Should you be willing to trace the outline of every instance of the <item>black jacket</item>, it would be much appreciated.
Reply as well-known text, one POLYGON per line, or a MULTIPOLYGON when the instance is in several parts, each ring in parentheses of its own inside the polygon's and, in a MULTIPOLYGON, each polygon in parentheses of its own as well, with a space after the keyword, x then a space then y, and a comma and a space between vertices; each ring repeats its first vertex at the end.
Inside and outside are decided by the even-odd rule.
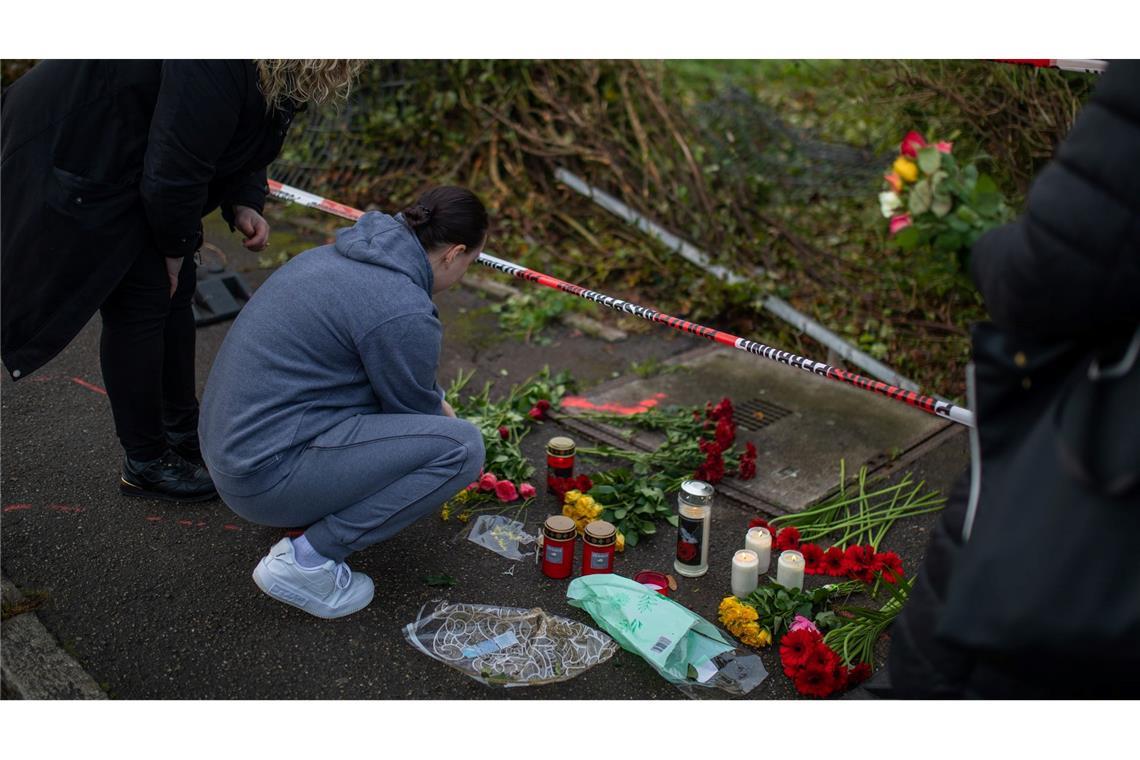
POLYGON ((1129 332, 1140 320, 1140 60, 1112 61, 1055 157, 1036 177, 1028 195, 1025 212, 1016 222, 991 231, 978 240, 972 250, 971 269, 991 317, 999 327, 1016 333, 1057 339, 1094 337, 1107 333, 1129 332))
POLYGON ((26 376, 60 352, 84 326, 139 255, 182 257, 197 251, 202 241, 201 218, 219 206, 231 222, 233 204, 262 209, 267 192, 264 169, 280 151, 293 110, 267 112, 252 61, 175 60, 171 61, 46 61, 37 65, 4 92, 2 107, 2 163, 0 167, 0 284, 3 362, 15 379, 26 376))

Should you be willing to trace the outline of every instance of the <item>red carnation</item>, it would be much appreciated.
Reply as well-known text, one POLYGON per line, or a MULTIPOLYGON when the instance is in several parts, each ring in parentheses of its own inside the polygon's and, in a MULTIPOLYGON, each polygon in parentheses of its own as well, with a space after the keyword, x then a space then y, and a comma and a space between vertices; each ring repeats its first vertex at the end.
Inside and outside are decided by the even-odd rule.
POLYGON ((743 457, 754 460, 757 458, 758 452, 756 446, 751 442, 746 442, 746 450, 743 457))
POLYGON ((723 453, 723 448, 718 441, 702 439, 698 443, 698 447, 701 452, 710 455, 719 455, 723 453))
POLYGON ((717 483, 721 481, 725 474, 725 468, 723 457, 718 453, 709 453, 706 458, 706 461, 699 466, 694 475, 694 479, 703 480, 710 483, 717 483))
POLYGON ((824 552, 818 545, 810 543, 804 543, 799 545, 799 550, 802 554, 805 561, 805 572, 808 574, 818 574, 820 571, 820 562, 823 558, 824 552))
POLYGON ((867 680, 871 674, 871 666, 867 663, 860 663, 848 671, 847 676, 846 687, 850 688, 859 684, 867 680))
POLYGON ((757 470, 755 460, 742 457, 739 464, 738 477, 742 480, 751 480, 756 476, 757 470))
POLYGON ((736 435, 736 426, 732 421, 731 417, 722 417, 718 422, 716 427, 715 434, 716 441, 720 446, 722 450, 728 449, 733 445, 736 435))
POLYGON ((585 493, 589 491, 593 487, 593 483, 589 477, 583 474, 574 479, 575 486, 580 492, 585 493))
POLYGON ((822 636, 816 631, 805 628, 789 632, 782 637, 780 645, 780 656, 785 674, 789 676, 794 676, 822 640, 822 636))
POLYGON ((839 577, 846 575, 846 564, 843 550, 833 546, 828 549, 823 555, 819 563, 818 574, 839 577))
POLYGON ((775 538, 775 549, 779 551, 790 550, 794 550, 799 547, 800 539, 800 532, 793 526, 788 526, 779 531, 775 538))
POLYGON ((509 438, 510 430, 505 426, 501 426, 497 429, 501 439, 505 440, 509 438))
POLYGON ((713 410, 713 418, 719 420, 732 420, 734 413, 734 409, 730 398, 724 397, 713 410))

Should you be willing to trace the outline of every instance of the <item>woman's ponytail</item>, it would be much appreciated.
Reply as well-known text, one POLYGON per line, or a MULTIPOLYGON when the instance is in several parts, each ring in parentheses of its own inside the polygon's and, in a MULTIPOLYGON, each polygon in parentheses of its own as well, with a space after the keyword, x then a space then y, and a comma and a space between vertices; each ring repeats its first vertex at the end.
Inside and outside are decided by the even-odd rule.
POLYGON ((413 204, 401 212, 405 222, 414 232, 426 251, 430 252, 442 246, 461 244, 474 251, 484 242, 489 225, 488 215, 482 202, 469 189, 453 186, 441 186, 427 191, 413 204))

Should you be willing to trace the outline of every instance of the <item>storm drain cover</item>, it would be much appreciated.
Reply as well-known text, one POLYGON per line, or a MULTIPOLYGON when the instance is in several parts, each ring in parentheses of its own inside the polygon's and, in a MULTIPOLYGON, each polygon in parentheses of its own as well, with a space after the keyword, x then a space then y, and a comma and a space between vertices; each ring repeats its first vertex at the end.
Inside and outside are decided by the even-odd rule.
POLYGON ((645 378, 623 378, 588 392, 563 407, 568 416, 562 420, 566 426, 584 436, 615 445, 653 451, 662 441, 660 434, 640 433, 629 440, 619 429, 572 417, 577 409, 595 409, 628 415, 658 405, 703 406, 727 396, 734 402, 738 446, 751 441, 758 449, 757 478, 746 482, 728 478, 718 485, 718 491, 747 506, 770 512, 797 512, 825 497, 837 485, 840 459, 845 460, 847 473, 856 472, 865 463, 882 460, 888 452, 906 452, 953 423, 885 398, 742 352, 702 347, 669 361, 683 369, 645 378))

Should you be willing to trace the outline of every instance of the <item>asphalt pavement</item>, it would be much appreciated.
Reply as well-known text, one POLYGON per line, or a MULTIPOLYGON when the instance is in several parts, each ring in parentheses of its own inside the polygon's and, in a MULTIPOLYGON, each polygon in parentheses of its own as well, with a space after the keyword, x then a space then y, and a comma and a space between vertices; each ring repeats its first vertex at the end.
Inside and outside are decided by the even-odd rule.
MULTIPOLYGON (((456 536, 462 525, 430 516, 391 540, 350 557, 350 566, 376 580, 376 598, 366 610, 338 621, 323 621, 263 596, 249 577, 254 565, 283 533, 244 522, 218 501, 185 506, 121 496, 117 487, 121 456, 100 374, 98 354, 98 316, 58 358, 20 383, 2 380, 2 449, 0 555, 4 577, 42 602, 33 613, 112 699, 493 699, 685 699, 637 656, 624 651, 572 680, 542 687, 498 689, 485 686, 419 653, 404 640, 402 630, 429 603, 436 599, 543 609, 593 626, 589 615, 565 603, 566 581, 550 581, 532 562, 508 560, 456 536), (458 581, 451 589, 428 586, 426 576, 448 574, 458 581)), ((475 370, 472 388, 490 379, 500 390, 545 366, 570 370, 585 388, 631 375, 633 362, 666 361, 704 342, 657 327, 612 344, 561 324, 548 329, 546 346, 503 338, 486 295, 468 288, 455 288, 437 297, 446 331, 440 378, 444 384, 460 370, 475 370)), ((712 622, 720 600, 729 593, 730 558, 755 511, 727 500, 714 510, 709 574, 694 580, 680 578, 675 599, 712 622)), ((917 449, 902 463, 931 486, 947 491, 968 463, 965 435, 956 430, 917 449)), ((673 536, 665 531, 618 556, 615 571, 629 576, 641 569, 672 570, 673 536)), ((934 516, 923 516, 896 525, 884 545, 902 555, 908 574, 917 569, 934 516)), ((230 264, 255 288, 268 276, 215 219, 207 238, 228 252, 230 264)), ((795 698, 794 689, 779 667, 777 654, 770 648, 761 654, 770 675, 749 698, 795 698)), ((198 384, 202 389, 213 357, 231 322, 198 329, 198 384)), ((568 430, 548 420, 524 440, 524 451, 543 473, 542 447, 548 438, 568 430)), ((536 534, 544 517, 560 509, 545 493, 524 514, 529 531, 536 534)), ((884 637, 876 660, 881 663, 890 641, 884 637)))

